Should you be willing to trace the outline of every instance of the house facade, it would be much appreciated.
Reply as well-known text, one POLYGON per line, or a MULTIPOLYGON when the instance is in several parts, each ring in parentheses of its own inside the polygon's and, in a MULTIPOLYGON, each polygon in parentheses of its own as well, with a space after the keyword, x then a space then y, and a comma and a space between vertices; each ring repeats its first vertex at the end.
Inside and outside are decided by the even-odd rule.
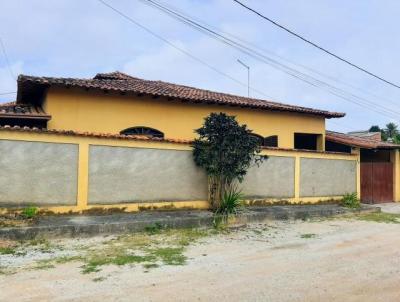
MULTIPOLYGON (((263 138, 276 137, 277 144, 272 144, 276 147, 294 149, 309 149, 300 144, 309 144, 308 148, 324 151, 325 119, 341 117, 345 114, 288 105, 261 100, 242 97, 158 81, 148 81, 132 77, 123 73, 115 72, 107 74, 98 74, 92 79, 85 80, 20 76, 18 80, 18 88, 17 105, 23 105, 34 113, 38 112, 42 113, 42 119, 47 119, 46 128, 51 129, 113 134, 130 133, 128 129, 138 127, 154 129, 164 138, 192 140, 195 136, 194 130, 200 127, 204 118, 212 112, 225 112, 230 115, 235 115, 240 123, 245 123, 257 135, 263 138)), ((9 119, 5 121, 0 120, 2 124, 10 123, 9 119)), ((42 121, 38 122, 38 126, 44 126, 42 121)))
MULTIPOLYGON (((0 106, 0 207, 7 209, 32 204, 54 212, 81 211, 97 207, 116 207, 131 210, 166 207, 177 208, 207 208, 207 180, 203 171, 195 167, 192 159, 190 142, 195 138, 194 130, 201 126, 205 117, 212 112, 222 112, 236 116, 239 122, 247 124, 263 147, 262 153, 271 157, 260 168, 252 167, 241 186, 249 202, 259 204, 280 201, 298 203, 316 202, 339 199, 343 194, 357 192, 360 196, 360 147, 335 141, 335 134, 325 132, 325 119, 345 116, 340 113, 296 106, 216 92, 158 81, 143 80, 118 72, 97 75, 91 79, 84 79, 19 76, 17 101, 0 106)), ((397 167, 398 150, 391 145, 393 164, 397 167)), ((397 198, 397 178, 393 184, 393 199, 397 198)))

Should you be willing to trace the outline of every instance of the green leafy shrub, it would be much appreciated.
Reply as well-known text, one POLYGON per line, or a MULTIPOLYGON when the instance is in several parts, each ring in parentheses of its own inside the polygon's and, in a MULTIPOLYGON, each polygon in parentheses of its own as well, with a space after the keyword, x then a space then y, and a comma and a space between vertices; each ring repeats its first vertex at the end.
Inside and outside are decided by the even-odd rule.
POLYGON ((199 136, 193 143, 193 155, 196 165, 203 168, 208 176, 209 192, 209 201, 214 211, 222 207, 221 203, 226 191, 230 189, 235 182, 241 182, 252 164, 258 164, 266 157, 259 154, 261 151, 261 143, 259 139, 252 135, 252 131, 248 129, 246 125, 240 125, 236 120, 235 116, 230 116, 223 113, 212 113, 206 117, 203 126, 195 131, 199 136))
POLYGON ((243 194, 235 188, 232 188, 226 191, 225 191, 219 207, 216 209, 215 213, 218 215, 224 215, 226 216, 232 214, 236 214, 239 209, 243 207, 243 194))
POLYGON ((21 213, 21 216, 26 219, 31 219, 35 217, 38 213, 38 208, 36 207, 26 207, 28 208, 24 208, 21 213))
POLYGON ((341 202, 341 205, 348 208, 359 208, 360 206, 360 201, 357 196, 357 193, 353 192, 355 193, 349 193, 344 195, 341 202))

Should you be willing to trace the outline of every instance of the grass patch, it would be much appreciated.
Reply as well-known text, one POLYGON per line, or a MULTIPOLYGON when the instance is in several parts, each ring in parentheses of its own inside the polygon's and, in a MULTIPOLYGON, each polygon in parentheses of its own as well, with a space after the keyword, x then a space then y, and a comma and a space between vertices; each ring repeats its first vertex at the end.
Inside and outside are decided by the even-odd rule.
POLYGON ((301 234, 300 237, 304 239, 308 239, 315 238, 316 236, 316 234, 311 233, 307 233, 305 234, 301 234))
POLYGON ((84 258, 81 256, 65 256, 54 259, 56 260, 53 261, 58 264, 63 264, 76 261, 82 261, 84 258))
POLYGON ((82 273, 86 274, 100 271, 101 267, 107 265, 115 265, 120 266, 130 264, 142 264, 145 269, 158 267, 160 263, 167 265, 182 265, 186 264, 187 258, 184 254, 187 247, 200 239, 210 235, 212 231, 204 229, 163 229, 158 226, 152 226, 141 233, 123 235, 104 243, 99 249, 93 249, 89 251, 83 261, 86 262, 82 267, 82 273))
POLYGON ((31 206, 33 207, 28 207, 23 209, 21 213, 21 216, 25 219, 33 219, 38 213, 38 209, 39 208, 31 206))
POLYGON ((90 260, 84 265, 82 266, 83 270, 82 273, 86 274, 101 271, 100 267, 105 265, 109 265, 113 264, 114 265, 121 266, 129 264, 134 264, 146 262, 151 262, 156 260, 156 257, 152 255, 144 255, 146 256, 134 255, 121 254, 110 257, 104 258, 94 258, 90 260))
POLYGON ((0 255, 11 255, 16 254, 16 252, 15 248, 9 247, 0 247, 0 255))
POLYGON ((163 228, 159 225, 155 224, 148 227, 144 232, 121 235, 117 237, 111 237, 95 244, 73 245, 69 247, 65 244, 49 241, 44 238, 19 242, 17 246, 7 247, 0 247, 0 254, 11 254, 16 256, 20 256, 31 251, 46 253, 55 253, 51 259, 39 260, 29 265, 29 269, 49 269, 53 268, 57 265, 75 261, 80 262, 81 272, 84 274, 99 272, 103 266, 112 265, 118 266, 131 265, 140 265, 146 270, 158 267, 162 265, 185 265, 188 259, 185 255, 187 247, 205 237, 219 233, 212 229, 189 228, 185 229, 167 229, 163 228), (70 250, 74 254, 63 256, 57 256, 57 252, 65 249, 66 251, 70 250))
POLYGON ((33 269, 41 270, 52 269, 50 268, 55 268, 55 266, 52 262, 52 260, 41 260, 37 262, 36 261, 36 266, 33 267, 33 269))
POLYGON ((359 220, 375 222, 382 223, 396 223, 396 224, 400 223, 400 214, 396 214, 380 212, 376 212, 378 213, 367 213, 359 216, 358 218, 359 220))
POLYGON ((152 255, 161 260, 164 264, 169 265, 182 265, 186 264, 187 258, 183 253, 185 248, 181 247, 162 247, 160 248, 150 250, 151 255, 152 255))
POLYGON ((94 282, 101 282, 107 279, 104 277, 98 277, 91 280, 94 282))

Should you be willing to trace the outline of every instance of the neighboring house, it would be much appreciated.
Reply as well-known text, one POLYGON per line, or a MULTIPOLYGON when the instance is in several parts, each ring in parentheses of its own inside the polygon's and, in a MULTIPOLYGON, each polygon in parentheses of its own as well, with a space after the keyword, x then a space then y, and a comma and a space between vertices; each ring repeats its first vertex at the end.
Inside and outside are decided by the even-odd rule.
POLYGON ((351 135, 349 136, 354 136, 364 138, 378 141, 382 141, 382 139, 381 132, 371 132, 367 130, 368 131, 358 131, 348 132, 347 134, 351 135))
POLYGON ((295 203, 304 202, 311 203, 341 198, 345 193, 360 192, 361 183, 359 161, 363 161, 364 154, 382 149, 389 150, 394 176, 392 184, 392 200, 400 200, 398 181, 399 159, 398 146, 375 141, 376 145, 371 145, 369 139, 325 131, 325 119, 344 117, 343 113, 332 112, 237 96, 158 81, 143 80, 118 72, 103 74, 98 74, 92 79, 83 79, 19 76, 17 101, 0 106, 0 194, 0 205, 15 207, 26 204, 34 204, 59 212, 82 210, 98 207, 118 207, 136 210, 169 206, 178 207, 207 208, 207 182, 204 172, 195 167, 190 152, 190 143, 195 137, 194 130, 202 125, 204 118, 212 112, 223 112, 236 116, 239 122, 247 124, 263 146, 262 153, 270 156, 260 168, 252 167, 241 186, 250 203, 261 203, 285 200, 295 203))
POLYGON ((351 132, 347 134, 328 131, 326 133, 326 150, 331 151, 349 153, 355 152, 360 154, 361 201, 368 203, 376 203, 396 201, 400 200, 399 191, 400 183, 399 164, 400 166, 399 151, 400 145, 382 141, 381 136, 379 132, 351 132))

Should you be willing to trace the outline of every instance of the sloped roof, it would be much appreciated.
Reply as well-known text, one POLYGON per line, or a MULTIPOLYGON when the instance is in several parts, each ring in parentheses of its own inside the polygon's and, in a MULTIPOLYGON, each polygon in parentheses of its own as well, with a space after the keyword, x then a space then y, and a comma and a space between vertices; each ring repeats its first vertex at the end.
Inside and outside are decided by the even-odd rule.
POLYGON ((30 104, 18 104, 15 102, 10 102, 6 103, 0 104, 0 118, 25 118, 40 119, 49 120, 52 116, 47 115, 41 107, 30 104))
POLYGON ((360 137, 342 133, 330 131, 326 131, 325 139, 328 141, 334 142, 355 147, 363 148, 368 149, 400 149, 400 145, 392 143, 381 141, 374 139, 364 137, 360 137))
POLYGON ((123 93, 131 93, 147 95, 158 97, 163 97, 196 103, 214 104, 245 107, 259 109, 292 112, 323 116, 326 118, 332 118, 343 117, 345 113, 332 112, 304 107, 290 105, 259 99, 243 97, 230 94, 217 92, 159 81, 153 81, 136 78, 120 72, 114 72, 110 73, 99 73, 92 79, 41 77, 22 75, 18 76, 18 89, 17 102, 20 103, 28 102, 31 97, 39 98, 45 89, 51 86, 74 87, 79 87, 89 89, 97 89, 107 91, 113 91, 123 93), (42 88, 42 92, 37 92, 42 88))
POLYGON ((349 132, 346 134, 353 136, 360 137, 364 137, 370 139, 381 141, 382 140, 381 135, 381 133, 379 132, 360 131, 352 131, 354 132, 349 132))

